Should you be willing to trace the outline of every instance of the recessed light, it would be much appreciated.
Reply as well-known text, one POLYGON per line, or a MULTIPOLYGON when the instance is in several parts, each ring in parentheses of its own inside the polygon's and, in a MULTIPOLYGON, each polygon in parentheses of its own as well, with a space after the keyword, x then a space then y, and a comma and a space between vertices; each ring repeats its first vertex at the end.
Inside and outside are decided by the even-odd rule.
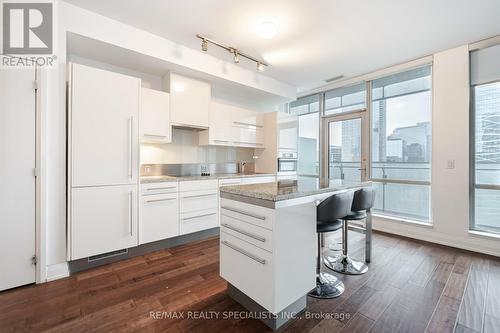
POLYGON ((262 23, 259 28, 259 33, 262 38, 267 39, 271 39, 276 36, 277 30, 276 25, 273 23, 268 21, 262 23))

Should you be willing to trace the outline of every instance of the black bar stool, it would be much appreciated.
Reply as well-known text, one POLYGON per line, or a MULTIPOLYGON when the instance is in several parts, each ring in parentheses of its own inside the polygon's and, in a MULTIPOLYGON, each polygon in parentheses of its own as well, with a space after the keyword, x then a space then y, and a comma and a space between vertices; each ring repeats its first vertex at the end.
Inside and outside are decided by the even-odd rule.
POLYGON ((374 204, 375 196, 375 190, 371 187, 365 187, 354 192, 351 211, 350 213, 342 218, 343 222, 343 231, 342 235, 343 247, 343 252, 341 255, 333 257, 329 256, 324 259, 324 265, 336 272, 344 274, 357 275, 366 273, 368 271, 368 267, 365 262, 354 260, 348 256, 348 221, 361 220, 367 218, 367 211, 370 211, 374 204))
POLYGON ((322 233, 335 231, 342 228, 342 218, 350 213, 353 197, 353 190, 332 195, 321 202, 317 205, 317 218, 318 248, 317 267, 316 288, 311 291, 308 295, 317 298, 332 298, 340 296, 344 291, 344 284, 333 275, 325 272, 321 272, 322 255, 321 238, 322 233))

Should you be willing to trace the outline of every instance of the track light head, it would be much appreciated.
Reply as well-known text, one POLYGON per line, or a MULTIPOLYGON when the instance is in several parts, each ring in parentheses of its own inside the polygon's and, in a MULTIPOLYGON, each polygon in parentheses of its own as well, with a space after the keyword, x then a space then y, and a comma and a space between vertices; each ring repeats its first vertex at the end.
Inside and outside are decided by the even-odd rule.
POLYGON ((257 62, 257 70, 261 72, 265 70, 265 67, 261 62, 257 62))
POLYGON ((208 43, 206 39, 202 39, 202 51, 205 51, 205 53, 208 49, 208 43))
POLYGON ((234 49, 232 50, 233 54, 234 63, 239 63, 239 58, 238 53, 236 49, 234 49))

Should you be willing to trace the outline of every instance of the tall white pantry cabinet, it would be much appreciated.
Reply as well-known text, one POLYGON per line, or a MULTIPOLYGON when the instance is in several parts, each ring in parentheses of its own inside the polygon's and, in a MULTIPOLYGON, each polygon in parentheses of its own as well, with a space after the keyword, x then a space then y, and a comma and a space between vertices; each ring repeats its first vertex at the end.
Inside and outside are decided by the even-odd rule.
POLYGON ((68 117, 68 188, 69 192, 68 213, 68 244, 68 260, 74 260, 130 247, 137 246, 138 201, 139 135, 138 123, 141 84, 140 79, 78 64, 69 64, 68 117))

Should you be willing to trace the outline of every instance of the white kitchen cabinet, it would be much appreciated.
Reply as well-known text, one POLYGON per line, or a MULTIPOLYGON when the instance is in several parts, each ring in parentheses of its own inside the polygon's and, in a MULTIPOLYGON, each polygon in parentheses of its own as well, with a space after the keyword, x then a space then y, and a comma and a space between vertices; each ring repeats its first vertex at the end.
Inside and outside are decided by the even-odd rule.
POLYGON ((171 142, 170 105, 170 94, 165 92, 145 88, 141 88, 140 111, 140 142, 157 143, 167 143, 171 142))
POLYGON ((217 208, 207 210, 188 213, 181 214, 180 225, 180 231, 181 235, 187 234, 204 230, 210 229, 218 226, 218 219, 217 208))
POLYGON ((210 179, 208 180, 203 180, 183 181, 179 182, 180 232, 181 235, 213 228, 218 226, 218 179, 210 179))
POLYGON ((70 69, 69 94, 69 108, 70 170, 72 187, 85 186, 118 185, 137 183, 138 175, 138 131, 140 79, 133 77, 77 64, 71 64, 70 69))
POLYGON ((185 213, 216 208, 217 208, 217 190, 204 190, 206 191, 201 191, 181 192, 180 197, 181 202, 180 205, 180 212, 185 213))
POLYGON ((137 206, 138 200, 137 185, 123 185, 121 186, 86 187, 72 189, 71 194, 71 260, 74 260, 117 250, 129 248, 138 245, 137 236, 137 206))
POLYGON ((140 244, 151 242, 174 237, 179 235, 179 208, 178 193, 165 193, 163 194, 158 194, 142 195, 142 209, 139 232, 140 244))
POLYGON ((170 99, 171 121, 172 125, 179 126, 205 128, 209 128, 209 108, 211 96, 211 87, 209 83, 193 79, 172 73, 170 76, 170 99))
POLYGON ((217 145, 256 148, 265 148, 264 141, 265 131, 263 117, 257 112, 239 107, 216 102, 210 103, 210 114, 209 129, 199 133, 199 141, 200 145, 217 145))

